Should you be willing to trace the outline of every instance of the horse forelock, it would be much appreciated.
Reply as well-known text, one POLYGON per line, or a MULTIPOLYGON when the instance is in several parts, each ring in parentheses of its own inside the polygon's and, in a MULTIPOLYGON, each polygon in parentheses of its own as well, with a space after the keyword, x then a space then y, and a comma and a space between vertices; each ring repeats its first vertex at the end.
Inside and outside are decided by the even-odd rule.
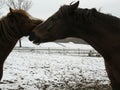
MULTIPOLYGON (((29 19, 33 20, 37 20, 39 19, 32 16, 27 12, 24 10, 20 9, 16 10, 18 9, 14 10, 13 9, 13 13, 18 13, 28 17, 29 19)), ((41 19, 40 18, 40 20, 41 20, 41 19)))
POLYGON ((68 5, 64 5, 60 7, 59 11, 59 15, 63 17, 68 16, 69 16, 69 6, 68 5))
POLYGON ((20 9, 17 9, 12 11, 14 15, 16 13, 21 14, 28 17, 31 17, 31 15, 24 10, 20 9))

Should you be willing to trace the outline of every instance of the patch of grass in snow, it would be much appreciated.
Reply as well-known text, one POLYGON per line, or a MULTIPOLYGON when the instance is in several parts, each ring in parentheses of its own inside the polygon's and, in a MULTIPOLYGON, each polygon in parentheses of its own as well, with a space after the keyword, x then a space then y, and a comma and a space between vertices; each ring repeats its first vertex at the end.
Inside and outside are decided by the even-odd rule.
POLYGON ((96 80, 98 81, 91 80, 87 80, 82 74, 80 75, 71 75, 71 77, 66 77, 68 76, 61 75, 61 78, 59 79, 54 79, 53 81, 47 80, 49 81, 45 81, 43 78, 43 80, 39 79, 37 79, 37 83, 34 83, 35 87, 39 89, 37 90, 112 90, 109 84, 103 84, 101 83, 105 81, 101 80, 96 80))

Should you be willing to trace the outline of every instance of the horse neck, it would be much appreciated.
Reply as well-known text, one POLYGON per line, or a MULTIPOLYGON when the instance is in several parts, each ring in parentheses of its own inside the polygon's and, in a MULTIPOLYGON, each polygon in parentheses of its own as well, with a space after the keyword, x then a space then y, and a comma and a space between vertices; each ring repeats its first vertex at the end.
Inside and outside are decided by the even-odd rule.
POLYGON ((5 42, 3 47, 3 45, 0 45, 0 62, 4 62, 4 61, 10 53, 16 44, 17 42, 8 43, 10 42, 6 43, 5 42))
POLYGON ((4 18, 0 20, 0 28, 1 30, 0 31, 2 40, 4 41, 8 41, 6 42, 10 41, 10 42, 18 40, 20 38, 18 32, 15 32, 18 30, 13 30, 15 29, 11 28, 10 24, 7 19, 8 18, 4 18))
POLYGON ((17 42, 18 39, 16 38, 14 38, 14 34, 15 36, 14 32, 13 34, 10 32, 11 30, 8 25, 9 24, 6 24, 4 20, 1 20, 0 23, 0 62, 5 60, 14 47, 17 42), (10 30, 10 31, 9 32, 9 30, 10 30), (12 37, 12 35, 13 35, 13 36, 12 37))
MULTIPOLYGON (((97 12, 92 13, 92 12, 88 14, 87 13, 87 17, 84 17, 84 21, 83 23, 78 25, 76 29, 75 37, 78 37, 84 39, 86 41, 92 46, 101 54, 104 56, 109 55, 110 57, 110 52, 116 52, 116 49, 118 52, 118 48, 120 51, 120 43, 118 43, 120 40, 120 21, 119 19, 109 15, 104 14, 97 12)), ((120 55, 120 52, 119 53, 120 55)))

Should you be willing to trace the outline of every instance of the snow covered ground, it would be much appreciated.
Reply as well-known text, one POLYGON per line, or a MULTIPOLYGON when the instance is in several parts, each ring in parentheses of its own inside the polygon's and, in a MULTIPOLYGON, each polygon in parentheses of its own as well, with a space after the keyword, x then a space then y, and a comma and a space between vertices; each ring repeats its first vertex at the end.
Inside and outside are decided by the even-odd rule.
MULTIPOLYGON (((0 85, 0 88, 3 90, 110 90, 109 84, 109 80, 106 73, 104 65, 104 61, 102 57, 89 57, 71 56, 67 56, 63 54, 42 54, 35 52, 24 52, 20 51, 20 52, 15 50, 14 52, 13 50, 7 59, 4 66, 4 73, 2 81, 0 85), (102 89, 100 88, 103 87, 102 89)), ((87 45, 78 45, 79 46, 86 49, 94 49, 87 45)), ((68 48, 77 48, 77 45, 75 47, 75 44, 71 43, 69 43, 69 46, 68 48), (74 47, 69 47, 71 46, 73 46, 74 44, 74 47)), ((34 47, 34 46, 35 45, 26 43, 28 44, 23 43, 29 48, 34 47)), ((43 45, 39 46, 35 46, 38 48, 41 48, 42 46, 43 45)), ((50 42, 49 44, 47 43, 46 47, 50 46, 50 42)), ((64 47, 66 44, 63 43, 64 47)), ((52 45, 52 46, 56 47, 53 44, 52 45)), ((56 46, 57 49, 59 47, 57 46, 56 46)), ((45 44, 44 42, 43 47, 45 44)))
MULTIPOLYGON (((24 47, 28 47, 41 48, 64 48, 75 49, 79 49, 90 50, 94 49, 89 45, 81 44, 76 44, 72 42, 64 43, 56 43, 54 42, 42 43, 40 45, 36 45, 29 41, 28 38, 24 38, 26 37, 22 38, 22 46, 24 47)), ((18 48, 19 44, 19 43, 17 43, 16 45, 18 48)))
MULTIPOLYGON (((1 86, 2 90, 9 90, 7 89, 14 90, 44 90, 43 88, 49 88, 45 90, 70 90, 68 88, 68 86, 71 86, 72 88, 76 88, 79 86, 83 87, 85 84, 85 87, 89 86, 93 86, 97 83, 98 84, 109 84, 109 80, 108 80, 106 72, 104 66, 103 59, 102 57, 96 58, 98 57, 85 57, 71 56, 57 55, 53 55, 45 54, 41 55, 38 53, 27 52, 22 53, 22 52, 13 51, 8 58, 5 63, 4 68, 4 75, 2 81, 5 83, 1 84, 0 83, 0 88, 1 86)), ((72 89, 75 90, 77 89, 72 89)))

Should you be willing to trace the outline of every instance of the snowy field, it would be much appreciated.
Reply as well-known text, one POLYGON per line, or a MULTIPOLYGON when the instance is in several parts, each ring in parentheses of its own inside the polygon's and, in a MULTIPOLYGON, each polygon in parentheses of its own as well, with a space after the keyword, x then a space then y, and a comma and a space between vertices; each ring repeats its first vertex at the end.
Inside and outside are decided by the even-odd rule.
MULTIPOLYGON (((40 55, 39 53, 23 52, 25 53, 14 51, 13 51, 8 58, 5 63, 4 68, 4 75, 2 80, 4 84, 0 84, 1 89, 4 90, 81 90, 76 88, 80 88, 95 87, 101 85, 108 85, 109 83, 106 72, 104 67, 103 58, 99 57, 100 58, 94 57, 82 57, 74 56, 54 55, 44 54, 40 55), (69 88, 74 88, 72 89, 69 88)), ((85 89, 80 89, 83 90, 87 90, 85 89)), ((90 89, 93 90, 95 89, 90 89)))
MULTIPOLYGON (((109 80, 107 76, 107 74, 105 70, 103 58, 101 57, 89 57, 73 56, 69 56, 62 54, 42 54, 35 52, 25 52, 13 50, 12 52, 7 59, 4 66, 4 73, 2 81, 0 85, 1 90, 111 90, 109 84, 109 80)), ((78 45, 85 49, 87 48, 92 49, 89 45, 78 45)), ((33 47, 35 46, 31 46, 28 48, 33 47)), ((68 45, 71 46, 73 45, 68 45)))

